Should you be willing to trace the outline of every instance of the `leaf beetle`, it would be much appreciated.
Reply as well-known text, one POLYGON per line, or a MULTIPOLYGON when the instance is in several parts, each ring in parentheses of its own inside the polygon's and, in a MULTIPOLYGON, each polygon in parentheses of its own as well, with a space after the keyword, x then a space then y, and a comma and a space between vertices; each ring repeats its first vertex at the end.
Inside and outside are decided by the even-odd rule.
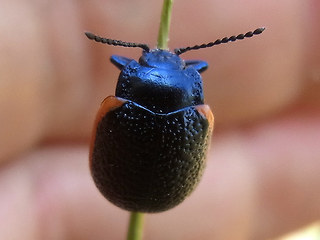
POLYGON ((90 170, 95 183, 100 192, 111 202, 119 207, 129 211, 138 212, 161 212, 174 207, 183 201, 195 188, 199 182, 205 166, 206 153, 210 140, 213 128, 214 118, 209 106, 204 104, 201 74, 209 66, 205 61, 195 60, 182 60, 179 55, 187 51, 215 46, 219 44, 242 39, 262 33, 265 28, 259 28, 254 31, 227 38, 218 39, 214 42, 190 47, 175 49, 174 53, 163 49, 150 49, 147 45, 103 38, 88 32, 84 33, 90 40, 116 46, 131 47, 138 47, 144 49, 139 61, 116 55, 111 56, 111 62, 121 71, 118 80, 114 96, 109 96, 104 99, 96 116, 90 150, 90 170))

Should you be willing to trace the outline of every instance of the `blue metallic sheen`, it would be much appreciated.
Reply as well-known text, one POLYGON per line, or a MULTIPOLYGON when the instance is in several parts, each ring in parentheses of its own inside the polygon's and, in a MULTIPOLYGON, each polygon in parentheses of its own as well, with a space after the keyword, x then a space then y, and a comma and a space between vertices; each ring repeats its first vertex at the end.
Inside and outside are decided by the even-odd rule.
POLYGON ((132 59, 115 55, 111 56, 111 62, 121 70, 117 86, 115 96, 123 98, 132 101, 156 113, 168 113, 190 106, 200 105, 204 103, 202 80, 200 75, 208 66, 207 62, 194 60, 185 61, 177 55, 166 50, 155 49, 149 52, 144 51, 138 62, 132 59))

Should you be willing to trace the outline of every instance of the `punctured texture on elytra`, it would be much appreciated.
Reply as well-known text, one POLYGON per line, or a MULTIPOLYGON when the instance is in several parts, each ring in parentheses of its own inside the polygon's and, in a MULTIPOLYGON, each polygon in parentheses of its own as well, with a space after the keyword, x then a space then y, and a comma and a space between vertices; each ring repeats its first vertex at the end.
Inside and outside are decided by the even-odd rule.
POLYGON ((121 71, 117 85, 115 96, 109 96, 103 102, 97 115, 91 148, 90 168, 96 185, 102 194, 110 201, 121 208, 135 212, 158 212, 167 210, 181 203, 196 187, 202 175, 205 164, 206 153, 213 126, 213 116, 209 107, 204 104, 201 74, 208 66, 204 61, 185 61, 175 54, 165 50, 156 49, 149 52, 144 51, 138 63, 134 60, 118 56, 112 56, 111 60, 121 71))

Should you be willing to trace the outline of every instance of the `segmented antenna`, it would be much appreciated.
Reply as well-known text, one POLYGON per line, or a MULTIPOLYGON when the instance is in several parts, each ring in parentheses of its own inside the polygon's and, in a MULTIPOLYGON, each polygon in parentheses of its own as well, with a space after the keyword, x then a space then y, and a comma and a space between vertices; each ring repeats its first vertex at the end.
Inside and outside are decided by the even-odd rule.
POLYGON ((258 35, 262 33, 265 29, 264 27, 260 28, 259 28, 253 31, 248 32, 244 34, 240 34, 236 36, 226 37, 222 39, 218 39, 214 42, 206 43, 208 44, 196 45, 191 47, 179 48, 175 49, 174 52, 178 55, 179 55, 188 51, 211 47, 215 45, 218 45, 222 43, 232 42, 237 40, 241 40, 245 38, 249 38, 255 35, 258 35))
POLYGON ((136 43, 126 42, 119 40, 110 39, 106 38, 103 38, 94 34, 89 32, 85 32, 85 34, 88 38, 88 39, 105 44, 116 46, 131 47, 137 47, 141 48, 147 52, 151 51, 150 50, 149 46, 146 44, 136 43))

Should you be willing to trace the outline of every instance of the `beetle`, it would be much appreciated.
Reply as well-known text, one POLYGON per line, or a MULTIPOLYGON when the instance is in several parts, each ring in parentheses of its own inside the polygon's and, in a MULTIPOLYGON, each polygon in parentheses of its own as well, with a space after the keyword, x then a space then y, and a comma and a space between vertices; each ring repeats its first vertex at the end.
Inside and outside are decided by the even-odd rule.
POLYGON ((172 52, 161 49, 150 49, 147 45, 103 38, 88 32, 84 33, 90 40, 116 46, 131 47, 138 47, 144 49, 138 63, 136 60, 116 55, 111 56, 111 62, 121 71, 118 80, 114 96, 109 96, 104 99, 96 116, 90 150, 90 169, 94 182, 104 197, 117 206, 128 211, 139 212, 161 212, 174 207, 183 201, 195 188, 199 182, 206 164, 206 154, 213 128, 214 118, 209 106, 204 104, 204 100, 201 73, 207 69, 208 65, 205 61, 197 60, 183 60, 179 55, 187 51, 215 46, 219 44, 242 39, 262 33, 265 28, 259 28, 248 33, 221 39, 205 44, 176 49, 172 52))

